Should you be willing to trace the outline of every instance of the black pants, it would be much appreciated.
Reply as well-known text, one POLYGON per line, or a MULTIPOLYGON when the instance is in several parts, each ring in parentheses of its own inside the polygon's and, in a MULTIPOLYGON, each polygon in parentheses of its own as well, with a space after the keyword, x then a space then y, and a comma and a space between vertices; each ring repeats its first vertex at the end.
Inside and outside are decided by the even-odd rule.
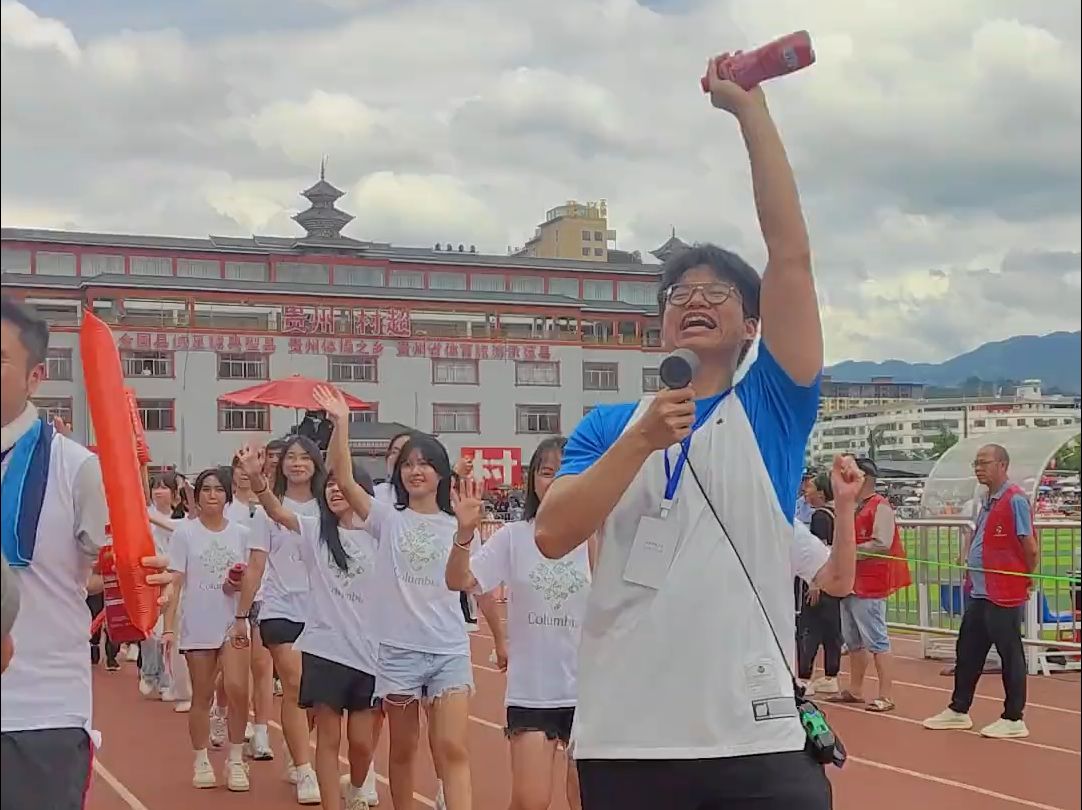
POLYGON ((93 755, 90 739, 86 731, 80 728, 4 732, 0 737, 0 765, 3 775, 0 785, 0 810, 29 810, 34 807, 43 810, 82 810, 90 778, 93 755))
MULTIPOLYGON (((92 619, 98 616, 104 609, 104 594, 89 595, 86 600, 92 619)), ((90 641, 91 661, 96 664, 100 657, 100 646, 103 630, 99 629, 91 636, 90 641)), ((119 645, 115 644, 109 639, 107 631, 104 631, 107 663, 115 661, 119 650, 119 645)))
POLYGON ((812 677, 815 658, 821 644, 824 652, 824 669, 827 677, 836 677, 840 668, 842 647, 840 617, 840 600, 821 593, 818 603, 813 606, 805 603, 797 619, 798 677, 805 681, 812 677))
POLYGON ((693 760, 578 760, 577 764, 580 782, 583 810, 673 810, 830 810, 832 806, 831 786, 822 766, 805 751, 728 758, 693 760))
POLYGON ((1005 695, 1003 719, 1021 721, 1026 701, 1026 664, 1021 637, 1022 607, 1000 607, 985 599, 973 598, 968 601, 957 640, 954 690, 950 704, 952 710, 961 713, 968 713, 990 648, 994 644, 1002 663, 1002 677, 1005 695))
POLYGON ((467 624, 472 624, 476 623, 476 619, 472 614, 472 612, 468 593, 464 592, 460 592, 460 606, 463 614, 464 620, 467 624))

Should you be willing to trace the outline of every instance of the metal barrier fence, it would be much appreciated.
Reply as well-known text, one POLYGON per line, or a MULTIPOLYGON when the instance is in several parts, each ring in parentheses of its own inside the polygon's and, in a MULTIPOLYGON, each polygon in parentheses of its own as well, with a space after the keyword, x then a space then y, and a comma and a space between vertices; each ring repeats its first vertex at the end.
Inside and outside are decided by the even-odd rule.
MULTIPOLYGON (((919 633, 923 657, 942 658, 954 656, 954 642, 964 609, 964 567, 960 552, 974 528, 972 521, 944 519, 909 519, 899 521, 913 582, 911 586, 896 593, 888 601, 888 622, 892 628, 919 633)), ((1040 521, 1034 526, 1039 542, 1038 564, 1029 601, 1025 610, 1024 638, 1030 674, 1079 668, 1079 553, 1082 530, 1078 521, 1040 521)))

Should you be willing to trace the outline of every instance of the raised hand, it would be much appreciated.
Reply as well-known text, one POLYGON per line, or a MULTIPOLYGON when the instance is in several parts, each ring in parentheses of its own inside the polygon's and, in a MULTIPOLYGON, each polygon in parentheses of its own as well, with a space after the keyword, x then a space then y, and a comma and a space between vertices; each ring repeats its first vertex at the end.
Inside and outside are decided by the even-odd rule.
POLYGON ((348 422, 349 416, 349 408, 339 389, 329 386, 320 385, 313 388, 312 396, 321 409, 325 411, 330 419, 336 424, 348 422))
POLYGON ((67 437, 70 437, 72 433, 72 428, 59 416, 54 416, 52 419, 52 427, 57 434, 67 437))
POLYGON ((746 91, 730 79, 729 64, 730 60, 741 55, 742 51, 731 53, 727 52, 707 60, 706 75, 711 102, 714 107, 725 110, 735 115, 739 115, 743 109, 750 105, 765 105, 765 97, 760 87, 757 86, 750 91, 746 91))
POLYGON ((483 514, 483 507, 481 486, 471 478, 460 478, 451 489, 451 498, 452 508, 457 519, 460 534, 471 533, 479 529, 483 514))
POLYGON ((453 467, 452 472, 460 478, 473 478, 473 467, 474 461, 472 457, 468 456, 463 456, 456 461, 453 467))
POLYGON ((859 494, 864 482, 864 474, 857 466, 856 461, 852 456, 844 455, 837 455, 834 459, 831 474, 831 482, 835 503, 855 504, 859 497, 859 494))
POLYGON ((659 392, 654 398, 646 412, 633 428, 636 433, 647 445, 651 451, 668 448, 690 435, 695 417, 694 391, 688 387, 681 389, 666 389, 659 392))
POLYGON ((265 451, 263 447, 254 448, 248 444, 244 444, 237 452, 237 456, 243 469, 249 476, 252 481, 257 481, 262 479, 262 471, 265 461, 265 451))

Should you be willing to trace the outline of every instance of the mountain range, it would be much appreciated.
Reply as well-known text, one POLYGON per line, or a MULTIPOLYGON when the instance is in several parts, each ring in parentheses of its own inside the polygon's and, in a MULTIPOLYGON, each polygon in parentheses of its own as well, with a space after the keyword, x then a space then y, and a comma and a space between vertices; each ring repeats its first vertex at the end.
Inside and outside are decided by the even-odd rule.
POLYGON ((1044 390, 1055 389, 1068 394, 1079 394, 1082 389, 1082 332, 1060 332, 1040 336, 1023 335, 983 344, 975 349, 939 363, 911 363, 899 360, 874 361, 844 361, 829 367, 825 370, 834 380, 860 382, 870 381, 873 377, 888 376, 899 382, 909 382, 941 387, 958 387, 975 378, 987 382, 1041 379, 1044 390))

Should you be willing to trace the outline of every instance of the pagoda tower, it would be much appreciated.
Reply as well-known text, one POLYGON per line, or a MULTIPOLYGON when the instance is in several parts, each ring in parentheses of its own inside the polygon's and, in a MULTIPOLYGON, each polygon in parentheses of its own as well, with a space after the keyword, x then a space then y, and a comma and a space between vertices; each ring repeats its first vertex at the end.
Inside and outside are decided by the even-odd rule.
POLYGON ((326 157, 321 161, 319 181, 301 193, 309 202, 311 207, 291 217, 306 230, 308 240, 333 240, 342 239, 341 230, 355 217, 338 209, 334 204, 345 194, 325 179, 326 157))

